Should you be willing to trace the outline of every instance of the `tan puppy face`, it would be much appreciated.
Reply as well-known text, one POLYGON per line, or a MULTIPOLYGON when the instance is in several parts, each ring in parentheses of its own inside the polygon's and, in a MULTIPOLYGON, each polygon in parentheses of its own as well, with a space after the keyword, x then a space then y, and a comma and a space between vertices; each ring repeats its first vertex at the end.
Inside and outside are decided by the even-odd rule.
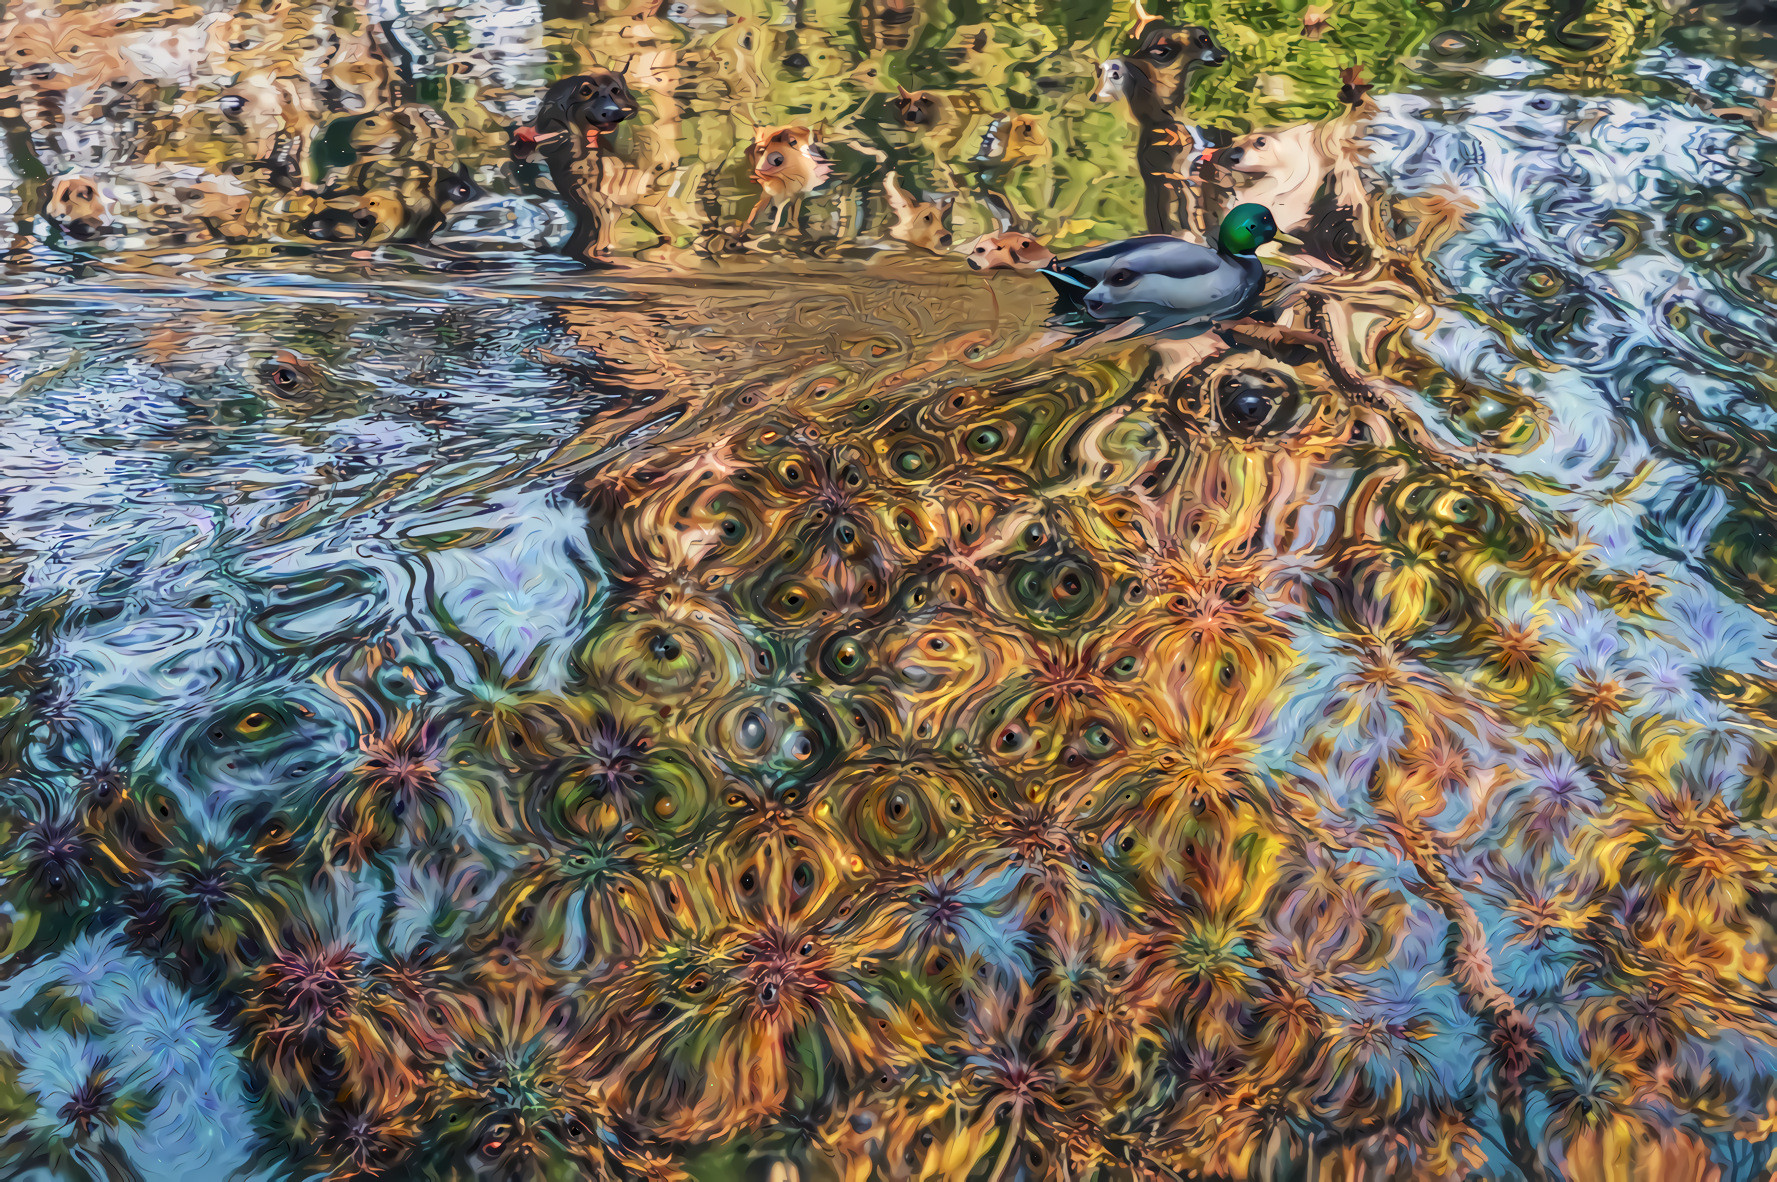
POLYGON ((1045 154, 1049 148, 1049 140, 1038 116, 1026 112, 1013 117, 1008 123, 1005 131, 1006 141, 1005 156, 1008 160, 1031 159, 1045 154))
POLYGON ((749 152, 754 178, 774 202, 787 201, 811 191, 825 179, 831 168, 820 146, 819 132, 802 125, 785 125, 755 129, 754 144, 749 152))
POLYGON ((947 106, 937 94, 923 90, 910 92, 901 86, 897 95, 889 100, 890 105, 895 111, 900 122, 911 128, 932 128, 944 121, 947 106))
POLYGON ((1005 230, 984 235, 965 248, 965 258, 973 270, 986 272, 1004 269, 1027 272, 1035 271, 1054 261, 1055 256, 1032 236, 1019 231, 1005 230))
POLYGON ((1246 175, 1258 176, 1278 174, 1299 168, 1308 160, 1313 148, 1310 136, 1302 133, 1312 130, 1292 128, 1281 132, 1255 132, 1239 138, 1213 154, 1214 163, 1221 168, 1246 175))
POLYGON ((889 231, 889 236, 894 240, 937 253, 948 249, 953 241, 951 233, 945 222, 954 199, 948 197, 933 201, 915 201, 885 181, 885 188, 895 220, 889 231))
POLYGON ((70 236, 83 241, 97 237, 106 229, 109 219, 109 204, 94 182, 79 176, 68 176, 58 179, 54 184, 45 215, 70 236))

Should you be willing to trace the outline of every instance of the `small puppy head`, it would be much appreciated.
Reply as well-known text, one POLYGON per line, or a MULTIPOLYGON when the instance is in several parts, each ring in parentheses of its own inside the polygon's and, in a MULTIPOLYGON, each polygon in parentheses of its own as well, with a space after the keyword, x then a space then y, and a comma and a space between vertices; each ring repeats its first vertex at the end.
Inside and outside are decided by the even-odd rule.
POLYGON ((889 231, 889 238, 936 253, 949 249, 953 241, 952 233, 945 224, 954 202, 954 196, 946 195, 916 201, 900 188, 895 174, 891 172, 884 180, 884 192, 895 220, 889 231))
POLYGON ((1029 272, 1037 270, 1054 261, 1055 255, 1032 236, 1021 231, 1005 230, 983 235, 965 248, 965 257, 970 267, 976 271, 989 272, 1002 269, 1029 272))
POLYGON ((485 191, 475 182, 466 169, 450 170, 439 168, 432 179, 431 196, 433 204, 442 214, 486 196, 485 191))
POLYGON ((937 95, 925 90, 910 92, 904 86, 898 88, 898 94, 888 101, 894 109, 900 122, 910 127, 921 128, 930 128, 941 122, 943 117, 943 104, 937 95))
POLYGON ((1093 102, 1110 103, 1124 99, 1128 96, 1130 75, 1134 68, 1128 60, 1120 56, 1106 59, 1095 65, 1095 88, 1090 97, 1093 102))
POLYGON ((1210 153, 1211 162, 1218 168, 1246 175, 1266 175, 1287 165, 1289 144, 1273 133, 1256 132, 1238 138, 1227 146, 1210 153))
POLYGON ((1005 159, 1010 160, 1029 160, 1045 156, 1050 151, 1050 142, 1040 118, 1036 114, 1022 113, 1012 117, 1007 123, 1004 131, 1005 141, 1005 159))
POLYGON ((819 131, 800 124, 756 128, 749 154, 754 178, 774 200, 787 200, 813 190, 827 177, 832 167, 821 144, 819 131))
POLYGON ((84 241, 96 238, 109 229, 109 204, 96 184, 82 176, 65 176, 55 181, 45 213, 68 236, 84 241))

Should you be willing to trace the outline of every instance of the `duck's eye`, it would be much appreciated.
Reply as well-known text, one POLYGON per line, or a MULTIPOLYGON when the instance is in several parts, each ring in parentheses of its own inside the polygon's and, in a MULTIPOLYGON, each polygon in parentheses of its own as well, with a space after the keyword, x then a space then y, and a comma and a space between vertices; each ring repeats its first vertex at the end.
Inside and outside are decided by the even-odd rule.
POLYGON ((1126 268, 1119 268, 1111 273, 1107 278, 1106 282, 1110 285, 1116 287, 1127 286, 1136 280, 1136 273, 1126 268))

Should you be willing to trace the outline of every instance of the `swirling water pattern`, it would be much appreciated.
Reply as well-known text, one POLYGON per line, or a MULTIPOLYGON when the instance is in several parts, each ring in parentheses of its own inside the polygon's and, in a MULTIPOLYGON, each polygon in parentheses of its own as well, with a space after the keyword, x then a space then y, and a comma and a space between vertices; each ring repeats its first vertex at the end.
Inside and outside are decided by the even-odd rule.
POLYGON ((1 108, 11 240, 0 294, 0 1176, 28 1179, 1375 1179, 1760 1179, 1777 1162, 1777 876, 1777 372, 1769 13, 1762 8, 1344 2, 1319 7, 670 3, 7 7, 1 108), (967 266, 982 234, 1027 234, 1061 254, 1170 220, 1200 234, 1237 200, 1262 200, 1305 242, 1274 257, 1275 323, 1183 338, 1088 332, 1056 321, 1040 278, 967 266), (548 254, 585 212, 520 150, 548 84, 603 65, 639 99, 604 179, 615 270, 548 254), (793 126, 820 127, 819 184, 775 203, 749 143, 793 126), (1176 121, 1109 89, 1110 61, 1181 88, 1176 121), (1199 27, 1215 48, 1194 68, 1149 38, 1199 27))

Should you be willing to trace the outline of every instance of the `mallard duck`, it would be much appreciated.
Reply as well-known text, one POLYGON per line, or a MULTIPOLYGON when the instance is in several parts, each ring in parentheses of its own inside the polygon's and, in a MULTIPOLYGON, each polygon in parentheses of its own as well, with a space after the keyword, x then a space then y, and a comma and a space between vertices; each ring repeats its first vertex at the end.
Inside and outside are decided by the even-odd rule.
POLYGON ((1109 322, 1138 317, 1150 322, 1150 329, 1241 319, 1256 307, 1265 283, 1265 271, 1255 252, 1274 239, 1294 243, 1299 240, 1280 232, 1270 211, 1250 202, 1234 208, 1221 223, 1215 248, 1166 235, 1145 235, 1100 247, 1041 269, 1060 297, 1057 307, 1079 306, 1092 318, 1109 322))

